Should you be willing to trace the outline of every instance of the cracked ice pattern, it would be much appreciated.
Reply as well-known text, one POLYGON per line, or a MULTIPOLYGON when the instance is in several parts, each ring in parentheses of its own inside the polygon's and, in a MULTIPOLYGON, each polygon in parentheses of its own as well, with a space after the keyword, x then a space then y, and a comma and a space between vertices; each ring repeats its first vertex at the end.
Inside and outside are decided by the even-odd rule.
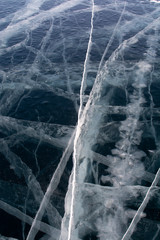
POLYGON ((120 0, 53 0, 1 0, 0 5, 0 181, 0 239, 7 240, 17 239, 22 240, 52 240, 122 240, 158 240, 160 236, 160 192, 159 185, 160 149, 160 98, 159 94, 160 88, 160 6, 158 0, 120 0))

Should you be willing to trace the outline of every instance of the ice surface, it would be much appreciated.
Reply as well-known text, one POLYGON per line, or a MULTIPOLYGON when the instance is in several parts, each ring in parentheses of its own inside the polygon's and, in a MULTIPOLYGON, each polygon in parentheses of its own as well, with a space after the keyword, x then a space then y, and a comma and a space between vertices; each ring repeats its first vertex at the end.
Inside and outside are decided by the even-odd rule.
POLYGON ((0 239, 5 240, 52 240, 132 240, 158 240, 160 236, 160 191, 159 187, 160 149, 160 93, 160 67, 159 63, 160 53, 160 8, 159 1, 143 0, 123 0, 119 1, 103 0, 19 0, 1 0, 0 5, 0 156, 0 239))

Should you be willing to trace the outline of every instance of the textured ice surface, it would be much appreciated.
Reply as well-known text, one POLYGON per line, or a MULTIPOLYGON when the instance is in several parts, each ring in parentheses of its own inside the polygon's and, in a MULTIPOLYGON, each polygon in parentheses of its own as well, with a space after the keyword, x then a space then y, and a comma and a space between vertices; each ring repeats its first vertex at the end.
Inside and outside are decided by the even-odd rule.
POLYGON ((0 0, 0 7, 0 235, 0 239, 5 240, 17 239, 22 240, 123 240, 160 240, 160 170, 160 59, 160 8, 159 1, 143 0, 114 0, 18 0, 0 0))
POLYGON ((5 236, 0 235, 0 239, 3 240, 18 240, 14 238, 3 237, 5 236))

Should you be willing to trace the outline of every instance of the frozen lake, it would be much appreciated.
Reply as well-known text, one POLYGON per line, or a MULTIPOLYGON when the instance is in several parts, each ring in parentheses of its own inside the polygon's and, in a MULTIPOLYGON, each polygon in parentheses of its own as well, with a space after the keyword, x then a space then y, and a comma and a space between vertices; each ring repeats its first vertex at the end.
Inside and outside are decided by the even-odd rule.
POLYGON ((160 0, 32 0, 0 0, 0 7, 0 240, 156 240, 160 240, 160 82, 160 0))

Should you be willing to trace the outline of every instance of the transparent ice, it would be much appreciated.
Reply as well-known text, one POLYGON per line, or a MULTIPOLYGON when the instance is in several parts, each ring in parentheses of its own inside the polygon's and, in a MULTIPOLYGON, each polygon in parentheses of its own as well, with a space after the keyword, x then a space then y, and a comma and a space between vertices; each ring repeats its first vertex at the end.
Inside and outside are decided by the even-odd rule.
POLYGON ((50 0, 1 0, 0 5, 0 134, 0 240, 32 240, 36 239, 47 240, 156 240, 160 239, 160 93, 160 0, 152 0, 50 0))

